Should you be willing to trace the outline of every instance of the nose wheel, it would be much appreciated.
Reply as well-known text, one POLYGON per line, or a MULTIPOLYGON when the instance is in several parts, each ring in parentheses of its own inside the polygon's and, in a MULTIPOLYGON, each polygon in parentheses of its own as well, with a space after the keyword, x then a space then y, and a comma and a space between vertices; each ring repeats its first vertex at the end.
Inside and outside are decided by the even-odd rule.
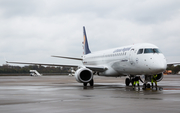
POLYGON ((149 88, 151 87, 149 83, 144 83, 143 86, 144 89, 149 88))

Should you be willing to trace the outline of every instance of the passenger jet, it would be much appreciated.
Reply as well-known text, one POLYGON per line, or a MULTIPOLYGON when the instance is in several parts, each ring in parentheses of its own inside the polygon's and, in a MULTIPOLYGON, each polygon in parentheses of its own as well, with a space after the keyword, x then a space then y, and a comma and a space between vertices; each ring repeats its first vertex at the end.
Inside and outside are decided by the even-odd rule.
MULTIPOLYGON (((80 58, 61 56, 51 56, 54 57, 70 59, 82 61, 83 65, 77 65, 55 64, 50 64, 36 63, 14 62, 6 62, 9 63, 23 64, 40 65, 59 66, 63 66, 77 68, 77 70, 73 71, 74 73, 75 78, 78 82, 83 83, 84 86, 87 86, 88 82, 92 87, 94 84, 93 76, 96 74, 100 76, 111 77, 116 77, 127 76, 126 80, 125 81, 126 86, 129 86, 130 83, 132 83, 132 78, 133 78, 138 75, 145 75, 144 86, 150 87, 150 84, 147 83, 150 82, 153 75, 158 75, 157 78, 157 82, 161 81, 163 78, 163 71, 165 71, 167 67, 167 64, 165 56, 162 53, 157 46, 154 45, 149 43, 143 43, 125 46, 96 52, 91 52, 88 43, 85 27, 83 27, 84 39, 83 43, 84 55, 80 58)), ((175 64, 177 63, 169 63, 169 65, 175 64)))

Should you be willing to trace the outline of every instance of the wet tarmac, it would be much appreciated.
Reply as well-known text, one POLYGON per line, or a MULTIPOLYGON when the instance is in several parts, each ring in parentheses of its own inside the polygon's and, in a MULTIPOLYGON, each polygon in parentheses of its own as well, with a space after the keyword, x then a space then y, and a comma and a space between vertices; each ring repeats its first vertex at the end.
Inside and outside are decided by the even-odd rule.
POLYGON ((137 87, 134 91, 130 86, 126 87, 124 83, 125 77, 119 78, 112 78, 94 76, 95 83, 94 87, 83 87, 81 83, 77 83, 74 77, 64 76, 43 76, 39 77, 23 76, 0 76, 0 113, 94 113, 132 113, 180 113, 180 75, 165 75, 163 80, 157 84, 161 90, 153 90, 149 89, 145 90, 142 90, 142 83, 139 91, 137 87))

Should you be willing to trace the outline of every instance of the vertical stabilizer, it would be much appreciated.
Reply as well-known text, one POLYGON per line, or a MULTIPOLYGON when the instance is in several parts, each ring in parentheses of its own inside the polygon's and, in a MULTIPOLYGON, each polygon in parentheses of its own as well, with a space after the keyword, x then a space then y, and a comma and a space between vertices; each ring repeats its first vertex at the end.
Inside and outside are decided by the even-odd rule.
POLYGON ((84 55, 91 53, 90 49, 89 49, 87 37, 84 25, 83 27, 83 33, 84 37, 83 35, 84 41, 83 43, 84 55))

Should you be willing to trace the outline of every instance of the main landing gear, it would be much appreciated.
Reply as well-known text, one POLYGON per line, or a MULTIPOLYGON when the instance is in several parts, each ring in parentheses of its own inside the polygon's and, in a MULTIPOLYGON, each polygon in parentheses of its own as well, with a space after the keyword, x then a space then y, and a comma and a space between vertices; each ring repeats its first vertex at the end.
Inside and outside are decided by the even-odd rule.
MULTIPOLYGON (((89 82, 90 86, 94 86, 94 80, 93 79, 89 82)), ((84 87, 86 87, 88 83, 83 83, 84 87)))
POLYGON ((126 86, 129 86, 131 82, 132 86, 133 86, 133 84, 134 80, 133 82, 132 77, 129 78, 126 78, 125 81, 126 86))

